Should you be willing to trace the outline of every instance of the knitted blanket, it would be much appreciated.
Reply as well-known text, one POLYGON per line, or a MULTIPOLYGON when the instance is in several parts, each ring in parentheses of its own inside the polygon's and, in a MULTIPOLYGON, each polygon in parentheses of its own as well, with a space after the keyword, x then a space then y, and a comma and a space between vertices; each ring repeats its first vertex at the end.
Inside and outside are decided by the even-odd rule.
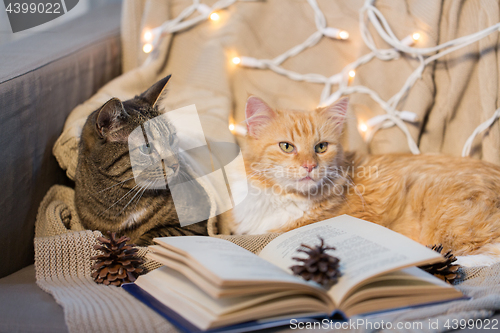
MULTIPOLYGON (((233 55, 247 55, 264 59, 272 59, 307 38, 315 31, 314 14, 306 1, 277 0, 252 2, 240 1, 223 12, 219 23, 205 24, 165 37, 147 62, 140 43, 145 28, 157 27, 180 14, 193 0, 124 0, 122 34, 124 74, 106 85, 90 99, 72 111, 53 149, 55 157, 70 179, 74 179, 77 162, 79 136, 86 117, 113 96, 124 100, 133 97, 167 74, 174 74, 163 108, 171 110, 195 103, 207 137, 218 142, 234 142, 234 138, 227 129, 229 118, 236 124, 244 120, 244 107, 249 93, 262 97, 273 106, 294 109, 312 109, 317 105, 322 88, 318 84, 295 81, 268 71, 250 70, 227 65, 233 55)), ((98 233, 82 229, 75 210, 73 189, 56 185, 47 194, 40 207, 36 224, 35 257, 38 285, 53 296, 64 309, 67 326, 70 332, 169 332, 175 330, 169 323, 119 288, 94 284, 90 276, 91 257, 98 233)), ((412 111, 425 121, 409 129, 422 152, 440 152, 452 155, 460 155, 463 144, 478 124, 489 118, 498 106, 498 73, 492 70, 498 63, 497 36, 492 36, 443 59, 440 66, 428 67, 399 109, 412 111)), ((379 0, 377 6, 388 20, 400 39, 415 31, 421 32, 424 37, 419 47, 430 47, 482 29, 499 20, 498 2, 484 0, 479 7, 475 2, 421 0, 395 1, 379 0)), ((457 287, 472 299, 379 316, 370 320, 423 323, 422 331, 443 331, 447 319, 466 319, 487 317, 500 307, 500 264, 489 267, 464 270, 465 280, 457 287), (429 328, 429 320, 438 320, 439 326, 429 328)), ((329 24, 348 30, 353 38, 344 42, 321 41, 316 47, 286 61, 286 67, 300 73, 323 73, 330 76, 368 51, 359 34, 359 13, 363 0, 335 1, 319 0, 319 4, 329 24)), ((357 118, 368 119, 384 112, 363 93, 352 96, 343 145, 348 150, 377 153, 409 152, 405 137, 396 127, 377 132, 370 144, 366 143, 357 130, 357 118)), ((376 88, 380 96, 387 98, 397 92, 414 68, 414 59, 403 57, 388 63, 375 59, 357 71, 354 83, 376 88)), ((210 236, 225 238, 253 252, 259 252, 276 234, 234 237, 221 235, 214 220, 210 220, 210 236)), ((500 126, 496 125, 473 152, 474 157, 499 164, 500 126)), ((158 264, 147 262, 144 268, 151 269, 158 264)), ((141 249, 140 255, 144 256, 148 249, 141 249)), ((377 36, 376 45, 384 45, 377 36)), ((212 5, 215 0, 206 0, 207 4, 212 5)))
MULTIPOLYGON (((170 323, 120 288, 96 284, 91 277, 91 257, 98 254, 93 248, 102 234, 98 231, 85 230, 79 221, 74 202, 74 190, 66 186, 55 185, 47 193, 39 208, 35 229, 35 263, 37 284, 42 289, 51 294, 64 310, 66 324, 70 333, 79 332, 176 332, 170 323)), ((225 238, 253 252, 258 252, 279 234, 271 234, 260 236, 232 236, 218 235, 215 219, 211 218, 208 223, 209 235, 216 237, 225 238)), ((161 265, 144 257, 149 250, 145 247, 139 247, 138 255, 146 261, 142 266, 147 272, 161 265)))
MULTIPOLYGON (((102 234, 97 231, 84 230, 78 219, 74 204, 74 189, 57 185, 50 189, 40 206, 36 224, 35 251, 35 262, 37 283, 41 289, 51 294, 64 309, 65 319, 69 332, 176 332, 175 328, 167 321, 120 288, 96 284, 91 277, 91 256, 98 254, 92 247, 97 243, 96 238, 102 234)), ((373 322, 421 322, 425 331, 430 332, 446 331, 446 320, 484 318, 492 315, 495 310, 500 308, 500 263, 490 267, 464 269, 464 280, 456 287, 472 299, 415 309, 410 311, 398 312, 370 318, 373 322), (433 322, 437 321, 440 326, 428 328, 429 318, 433 322)), ((227 239, 253 252, 257 253, 279 234, 271 234, 256 236, 239 236, 217 235, 216 219, 210 219, 209 224, 209 236, 227 239)), ((159 267, 158 263, 149 260, 143 265, 146 271, 159 267)), ((144 257, 148 248, 140 248, 139 256, 144 257)), ((370 331, 369 326, 362 329, 370 331)))

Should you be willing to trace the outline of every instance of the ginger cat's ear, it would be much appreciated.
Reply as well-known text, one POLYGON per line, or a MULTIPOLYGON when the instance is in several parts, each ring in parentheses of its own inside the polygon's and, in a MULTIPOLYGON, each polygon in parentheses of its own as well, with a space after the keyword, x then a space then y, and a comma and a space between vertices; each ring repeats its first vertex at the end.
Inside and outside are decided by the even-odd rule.
POLYGON ((247 101, 245 109, 245 113, 248 132, 249 135, 253 137, 257 137, 260 130, 276 116, 275 112, 261 99, 254 96, 250 96, 247 101))
POLYGON ((324 115, 335 124, 335 127, 341 131, 345 122, 349 100, 347 97, 343 97, 334 103, 326 107, 317 110, 319 113, 324 115))

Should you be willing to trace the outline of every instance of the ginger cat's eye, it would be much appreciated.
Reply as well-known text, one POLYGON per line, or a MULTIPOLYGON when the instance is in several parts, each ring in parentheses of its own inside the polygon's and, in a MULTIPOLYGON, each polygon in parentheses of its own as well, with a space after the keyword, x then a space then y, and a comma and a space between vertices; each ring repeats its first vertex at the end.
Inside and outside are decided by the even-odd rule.
POLYGON ((287 153, 289 153, 293 152, 295 147, 291 144, 286 142, 280 142, 279 145, 282 150, 287 153))
POLYGON ((318 144, 315 146, 315 152, 318 153, 322 153, 326 152, 328 145, 328 143, 327 142, 323 142, 318 144))

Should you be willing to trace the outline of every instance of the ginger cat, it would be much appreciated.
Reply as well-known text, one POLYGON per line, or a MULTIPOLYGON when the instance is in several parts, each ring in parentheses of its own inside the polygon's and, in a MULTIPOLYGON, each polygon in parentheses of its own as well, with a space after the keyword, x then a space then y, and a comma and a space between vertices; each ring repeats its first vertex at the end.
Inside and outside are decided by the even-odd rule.
POLYGON ((233 209, 236 234, 259 234, 269 232, 285 232, 295 228, 336 216, 346 214, 380 224, 425 245, 441 243, 445 249, 452 249, 455 255, 480 254, 500 256, 500 166, 468 158, 458 158, 440 155, 388 155, 359 157, 352 153, 344 152, 339 142, 348 104, 347 97, 330 106, 310 112, 274 110, 259 98, 251 96, 247 101, 246 112, 248 133, 243 153, 249 189, 247 198, 233 209))

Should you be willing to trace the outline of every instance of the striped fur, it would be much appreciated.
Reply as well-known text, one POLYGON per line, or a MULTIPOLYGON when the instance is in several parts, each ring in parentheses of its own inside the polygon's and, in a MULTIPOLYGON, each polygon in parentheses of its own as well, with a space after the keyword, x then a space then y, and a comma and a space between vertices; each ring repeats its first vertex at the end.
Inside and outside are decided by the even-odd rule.
MULTIPOLYGON (((129 134, 146 122, 160 115, 156 104, 166 84, 168 77, 154 85, 144 93, 123 103, 114 98, 89 116, 83 128, 80 143, 75 183, 75 201, 78 214, 83 226, 91 230, 112 231, 131 237, 131 241, 139 245, 151 244, 153 237, 192 235, 207 235, 206 221, 184 227, 180 226, 179 220, 169 188, 158 188, 155 184, 161 178, 165 183, 165 177, 189 177, 181 160, 163 161, 163 168, 155 166, 145 170, 137 182, 132 171, 128 141, 129 134)), ((169 123, 155 123, 156 128, 149 127, 151 136, 164 136, 161 146, 154 149, 166 149, 174 154, 178 151, 175 136, 175 129, 169 123)), ((200 200, 196 205, 196 209, 210 209, 200 200)), ((145 161, 150 161, 149 156, 144 156, 145 161)), ((205 192, 200 188, 200 192, 208 198, 205 192)), ((186 207, 191 206, 188 201, 186 207)))

